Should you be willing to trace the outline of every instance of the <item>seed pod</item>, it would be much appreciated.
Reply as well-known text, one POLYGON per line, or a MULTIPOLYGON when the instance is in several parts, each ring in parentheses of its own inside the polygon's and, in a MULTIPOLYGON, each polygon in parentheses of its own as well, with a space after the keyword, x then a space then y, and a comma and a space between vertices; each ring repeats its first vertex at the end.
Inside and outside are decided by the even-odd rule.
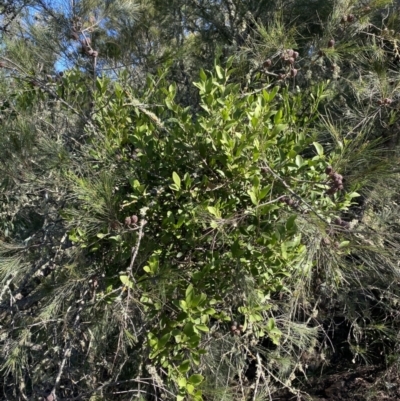
POLYGON ((293 57, 289 57, 289 58, 285 60, 287 64, 293 65, 295 60, 293 57))
POLYGON ((392 103, 392 99, 388 98, 384 98, 386 99, 383 99, 383 103, 386 105, 390 105, 392 103))
POLYGON ((287 203, 289 206, 293 206, 295 203, 296 202, 292 199, 289 199, 287 202, 287 203))
POLYGON ((335 40, 334 39, 330 39, 332 40, 329 40, 328 44, 328 48, 333 48, 335 44, 335 40))
POLYGON ((292 72, 290 72, 292 77, 296 77, 298 72, 298 70, 293 68, 291 71, 292 72))
POLYGON ((234 331, 234 334, 238 336, 241 334, 240 329, 239 331, 238 329, 234 331))
POLYGON ((356 17, 352 14, 348 14, 350 15, 347 15, 347 21, 350 23, 354 22, 355 18, 356 17))
POLYGON ((278 79, 280 80, 284 80, 286 78, 286 74, 282 73, 278 74, 278 79))
POLYGON ((138 220, 138 216, 136 215, 132 215, 131 218, 131 224, 137 224, 138 220))
POLYGON ((94 58, 98 56, 98 52, 94 50, 91 49, 87 51, 87 54, 92 57, 94 58))
POLYGON ((289 50, 286 50, 286 53, 288 57, 293 57, 294 53, 295 52, 291 49, 287 49, 289 50))
POLYGON ((337 225, 341 225, 342 223, 342 219, 340 217, 336 217, 338 218, 335 218, 334 223, 337 225))
POLYGON ((240 331, 243 331, 244 327, 243 325, 239 325, 238 328, 240 331))
POLYGON ((232 325, 230 329, 231 329, 232 333, 233 332, 237 330, 237 326, 236 325, 232 325))
POLYGON ((268 59, 264 61, 263 66, 263 67, 267 69, 268 68, 272 65, 272 61, 269 59, 268 59))
POLYGON ((330 245, 331 242, 329 238, 325 237, 322 239, 322 240, 325 245, 330 245))
POLYGON ((132 224, 132 220, 130 216, 126 217, 124 222, 126 226, 130 226, 132 224))
POLYGON ((344 186, 341 184, 336 188, 340 191, 344 189, 344 186))
POLYGON ((299 54, 296 50, 293 54, 294 59, 297 59, 299 56, 299 54))
POLYGON ((341 23, 343 23, 347 22, 348 18, 347 15, 344 15, 341 19, 341 23))
POLYGON ((326 175, 327 174, 331 174, 333 171, 333 170, 332 166, 327 166, 325 170, 326 175))
POLYGON ((342 181, 343 180, 343 176, 337 173, 334 173, 332 176, 333 180, 336 181, 340 181, 338 180, 342 181))

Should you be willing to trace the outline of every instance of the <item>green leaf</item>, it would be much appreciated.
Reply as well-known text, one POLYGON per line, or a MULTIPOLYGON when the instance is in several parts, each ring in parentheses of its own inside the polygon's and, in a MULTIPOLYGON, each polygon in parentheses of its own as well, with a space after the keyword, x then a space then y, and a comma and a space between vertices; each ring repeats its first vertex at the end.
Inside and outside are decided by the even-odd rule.
POLYGON ((322 145, 317 142, 314 142, 313 144, 316 149, 318 155, 321 156, 323 155, 324 151, 322 145))
POLYGON ((220 217, 221 216, 219 210, 216 208, 212 206, 208 206, 207 209, 209 212, 210 213, 216 217, 220 217))
POLYGON ((205 294, 201 293, 202 294, 193 295, 191 302, 191 307, 193 307, 202 306, 207 297, 206 296, 205 294))
POLYGON ((184 334, 189 337, 193 336, 194 333, 195 335, 194 327, 193 323, 189 322, 187 323, 186 323, 183 329, 184 334))
POLYGON ((296 165, 300 168, 304 163, 304 162, 303 158, 299 155, 297 155, 295 159, 296 165))
POLYGON ((188 379, 188 383, 190 383, 194 385, 194 386, 198 386, 204 379, 204 377, 200 374, 194 374, 188 379))
POLYGON ((266 187, 261 189, 259 193, 259 200, 260 200, 264 199, 266 195, 270 192, 271 188, 271 186, 269 185, 266 187))
POLYGON ((295 225, 295 221, 297 217, 297 215, 291 215, 288 219, 286 223, 286 228, 287 230, 291 230, 296 227, 295 225))
POLYGON ((186 302, 189 308, 191 306, 191 302, 194 295, 193 286, 191 283, 187 288, 185 292, 186 302))
POLYGON ((158 343, 158 347, 159 349, 164 348, 164 347, 169 340, 171 336, 171 333, 166 333, 165 335, 161 337, 158 343))
POLYGON ((180 190, 181 186, 181 180, 179 176, 176 172, 173 172, 172 177, 177 189, 180 190))
POLYGON ((196 325, 196 328, 201 331, 204 332, 208 332, 210 331, 208 327, 204 325, 196 325))
POLYGON ((184 374, 188 372, 190 368, 190 361, 188 360, 184 360, 186 361, 183 361, 180 365, 178 369, 180 373, 184 374))
POLYGON ((180 299, 179 304, 180 308, 184 311, 186 311, 188 308, 188 306, 186 302, 187 301, 181 300, 180 299))
POLYGON ((278 135, 278 134, 287 128, 287 124, 279 124, 275 126, 274 125, 273 131, 272 129, 271 136, 274 137, 278 135))
POLYGON ((280 108, 276 114, 275 114, 274 118, 274 122, 275 124, 279 124, 279 123, 282 119, 283 114, 283 110, 281 109, 280 108))
POLYGON ((254 191, 250 190, 247 191, 247 192, 250 197, 251 200, 253 204, 257 206, 259 202, 258 203, 257 197, 254 191))
POLYGON ((121 275, 123 276, 120 276, 120 279, 122 283, 123 284, 128 287, 132 289, 133 289, 133 283, 129 278, 129 277, 125 275, 121 275))
POLYGON ((108 234, 99 233, 95 236, 97 236, 97 238, 102 239, 108 235, 108 234))
POLYGON ((267 323, 267 330, 270 331, 274 329, 275 327, 275 323, 274 319, 270 318, 267 323))
POLYGON ((222 68, 218 65, 215 66, 217 67, 215 67, 218 78, 222 80, 223 78, 223 72, 222 68))
POLYGON ((181 376, 178 380, 178 386, 181 388, 186 388, 187 382, 186 378, 182 377, 181 376))
POLYGON ((195 388, 193 384, 188 383, 186 386, 187 393, 192 395, 194 392, 195 388))
POLYGON ((207 76, 203 69, 200 69, 200 71, 199 75, 202 81, 205 81, 207 78, 207 76))

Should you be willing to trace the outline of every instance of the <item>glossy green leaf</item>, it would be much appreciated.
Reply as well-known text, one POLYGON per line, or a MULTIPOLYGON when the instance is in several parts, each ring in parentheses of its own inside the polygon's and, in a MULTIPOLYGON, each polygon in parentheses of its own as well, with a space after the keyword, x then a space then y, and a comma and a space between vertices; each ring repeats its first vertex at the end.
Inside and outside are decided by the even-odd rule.
POLYGON ((194 374, 188 379, 188 383, 190 383, 194 385, 194 386, 198 386, 204 379, 204 377, 200 374, 194 374))

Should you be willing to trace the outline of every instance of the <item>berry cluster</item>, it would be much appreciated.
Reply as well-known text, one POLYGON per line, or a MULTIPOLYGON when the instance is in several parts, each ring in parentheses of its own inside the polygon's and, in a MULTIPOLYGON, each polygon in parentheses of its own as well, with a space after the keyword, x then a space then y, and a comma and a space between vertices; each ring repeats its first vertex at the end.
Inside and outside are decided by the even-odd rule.
POLYGON ((339 191, 343 190, 344 189, 343 182, 343 176, 334 171, 334 169, 330 166, 328 166, 325 171, 329 176, 331 182, 330 183, 330 187, 326 192, 328 195, 332 195, 339 191))
POLYGON ((233 335, 237 335, 237 336, 244 332, 244 326, 240 324, 239 326, 235 320, 230 327, 231 333, 233 335))
POLYGON ((125 221, 125 225, 129 227, 129 226, 136 225, 138 221, 138 217, 135 215, 130 216, 126 217, 124 223, 125 221))
MULTIPOLYGON (((293 78, 297 76, 298 71, 294 66, 295 63, 299 56, 299 52, 292 50, 294 49, 287 49, 282 51, 280 58, 285 65, 289 66, 290 70, 286 73, 280 73, 278 74, 278 78, 279 80, 283 80, 287 78, 289 76, 293 77, 293 78)), ((263 66, 264 69, 267 70, 272 66, 272 59, 268 59, 264 61, 263 66)))
POLYGON ((281 60, 285 62, 285 63, 289 65, 293 65, 296 59, 297 59, 299 55, 300 54, 292 49, 286 49, 288 50, 284 50, 281 54, 281 60))
POLYGON ((355 17, 354 14, 347 14, 349 15, 344 15, 341 20, 341 23, 351 23, 355 21, 355 17))
POLYGON ((392 103, 392 99, 388 98, 385 98, 378 101, 379 106, 380 105, 390 105, 392 103))

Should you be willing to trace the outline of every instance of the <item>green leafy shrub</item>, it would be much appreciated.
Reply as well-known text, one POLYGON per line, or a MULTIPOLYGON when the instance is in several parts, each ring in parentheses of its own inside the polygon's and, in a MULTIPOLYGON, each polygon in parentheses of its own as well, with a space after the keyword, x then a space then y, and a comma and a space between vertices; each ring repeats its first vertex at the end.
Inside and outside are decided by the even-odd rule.
MULTIPOLYGON (((287 292, 286 284, 293 275, 312 266, 307 263, 307 251, 297 221, 314 228, 319 236, 330 227, 339 232, 343 231, 337 216, 350 205, 355 193, 331 189, 334 172, 324 151, 308 127, 313 114, 303 123, 296 114, 297 106, 302 103, 302 94, 278 88, 253 94, 240 94, 239 86, 229 82, 229 70, 216 65, 214 74, 202 73, 196 85, 200 92, 202 112, 192 115, 189 108, 183 108, 174 102, 175 88, 155 84, 152 77, 141 103, 128 88, 99 78, 95 102, 97 111, 95 118, 96 131, 91 134, 86 151, 91 164, 84 163, 78 174, 69 175, 73 194, 83 194, 75 198, 75 206, 63 212, 70 225, 70 238, 98 260, 107 278, 119 276, 119 280, 112 280, 106 290, 97 294, 97 300, 108 298, 122 304, 125 315, 135 303, 140 303, 147 335, 135 336, 136 324, 124 328, 137 343, 145 342, 152 363, 166 370, 168 378, 178 385, 181 398, 187 393, 200 400, 202 392, 196 389, 203 379, 202 355, 206 353, 210 339, 219 335, 245 335, 255 343, 266 335, 278 346, 282 333, 271 312, 271 296, 287 292), (116 299, 108 295, 117 292, 122 292, 116 299)), ((323 85, 315 88, 313 111, 324 96, 323 85)), ((347 241, 337 246, 339 254, 347 241)))

